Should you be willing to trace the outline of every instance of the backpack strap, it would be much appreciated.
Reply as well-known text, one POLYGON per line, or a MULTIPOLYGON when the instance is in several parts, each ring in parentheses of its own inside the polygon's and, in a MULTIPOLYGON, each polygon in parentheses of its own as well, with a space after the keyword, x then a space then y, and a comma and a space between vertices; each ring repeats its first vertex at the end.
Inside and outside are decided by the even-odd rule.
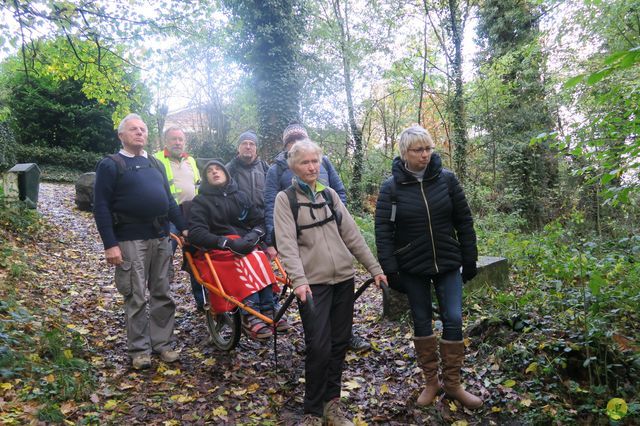
MULTIPOLYGON (((134 169, 130 167, 128 168, 122 156, 116 153, 117 154, 110 154, 105 157, 111 159, 116 164, 117 168, 116 185, 126 171, 134 169)), ((164 165, 153 155, 148 155, 147 158, 149 161, 151 167, 156 168, 166 179, 166 173, 164 165)))
POLYGON ((293 217, 296 224, 296 228, 298 228, 297 222, 298 220, 299 204, 295 193, 295 189, 293 186, 289 186, 285 191, 286 194, 288 198, 293 217))
POLYGON ((325 201, 331 212, 332 216, 334 216, 338 227, 340 227, 342 219, 342 217, 341 213, 340 213, 335 210, 334 201, 333 197, 332 197, 327 188, 326 188, 321 191, 322 196, 324 197, 325 201))
POLYGON ((333 198, 326 188, 319 193, 322 195, 325 201, 320 203, 301 203, 297 201, 296 190, 293 185, 288 187, 285 191, 287 195, 296 227, 296 234, 298 238, 303 230, 319 226, 322 226, 335 220, 337 225, 340 226, 342 218, 341 214, 335 211, 333 198), (331 215, 323 220, 306 225, 299 226, 298 219, 299 208, 301 205, 310 208, 310 213, 312 218, 315 219, 314 210, 318 209, 322 209, 326 206, 330 208, 331 215))
POLYGON ((396 186, 395 177, 391 176, 390 180, 391 186, 390 184, 391 205, 391 209, 390 222, 395 222, 396 218, 397 206, 397 190, 396 186))
POLYGON ((116 165, 117 169, 116 184, 120 179, 122 175, 123 175, 127 168, 124 159, 120 155, 116 153, 117 154, 110 154, 105 158, 108 158, 112 160, 116 165))

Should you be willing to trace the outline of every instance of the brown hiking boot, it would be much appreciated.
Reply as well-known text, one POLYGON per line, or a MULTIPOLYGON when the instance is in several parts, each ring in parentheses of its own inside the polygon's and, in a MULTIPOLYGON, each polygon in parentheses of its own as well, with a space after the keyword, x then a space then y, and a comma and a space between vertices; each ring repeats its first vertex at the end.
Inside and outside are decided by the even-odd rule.
POLYGON ((179 353, 175 351, 171 350, 167 350, 160 353, 160 357, 163 361, 167 363, 171 363, 177 361, 179 358, 179 353))
POLYGON ((132 367, 137 370, 140 370, 147 369, 151 368, 151 358, 149 354, 140 354, 133 357, 132 358, 132 367))
POLYGON ((311 414, 307 414, 302 417, 302 419, 296 424, 299 426, 323 426, 323 421, 321 417, 315 416, 311 414))
POLYGON ((442 339, 440 343, 440 349, 443 365, 442 369, 443 383, 443 388, 446 394, 462 403, 467 409, 475 409, 480 407, 484 404, 482 399, 464 390, 461 384, 461 369, 464 357, 464 345, 463 341, 449 341, 442 339))
POLYGON ((339 398, 335 398, 326 403, 324 409, 324 417, 327 426, 352 426, 355 424, 351 421, 351 417, 342 403, 341 403, 339 398))
POLYGON ((417 405, 423 406, 431 404, 440 389, 440 384, 438 378, 438 341, 435 335, 423 337, 414 337, 414 343, 418 364, 423 371, 423 375, 425 382, 425 386, 417 400, 417 405))

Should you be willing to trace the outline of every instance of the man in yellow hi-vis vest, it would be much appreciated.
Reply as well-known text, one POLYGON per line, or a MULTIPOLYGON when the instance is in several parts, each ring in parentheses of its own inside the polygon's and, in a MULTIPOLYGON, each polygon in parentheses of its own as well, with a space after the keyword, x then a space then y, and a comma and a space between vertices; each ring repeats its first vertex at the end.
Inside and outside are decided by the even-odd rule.
MULTIPOLYGON (((195 159, 186 153, 186 135, 182 129, 175 127, 170 127, 164 131, 164 148, 153 155, 164 165, 171 192, 178 205, 183 206, 183 203, 190 201, 195 197, 200 181, 200 174, 197 167, 195 159)), ((204 309, 204 300, 203 287, 198 284, 192 276, 191 279, 191 285, 198 311, 202 312, 204 309)), ((173 251, 175 252, 177 243, 172 240, 173 251)), ((177 231, 171 223, 171 232, 177 231)))

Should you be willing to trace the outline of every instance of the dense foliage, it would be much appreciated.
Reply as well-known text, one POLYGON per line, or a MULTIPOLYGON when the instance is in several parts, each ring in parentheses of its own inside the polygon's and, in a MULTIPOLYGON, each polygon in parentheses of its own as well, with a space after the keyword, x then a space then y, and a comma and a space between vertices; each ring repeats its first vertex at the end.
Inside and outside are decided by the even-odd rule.
POLYGON ((75 80, 52 81, 48 78, 26 77, 19 73, 9 88, 5 106, 10 110, 10 121, 18 138, 18 143, 25 147, 58 148, 65 150, 83 150, 97 152, 114 152, 119 145, 111 117, 115 108, 87 98, 82 91, 82 83, 75 80))
POLYGON ((476 60, 479 65, 479 77, 474 95, 474 122, 482 134, 477 142, 486 154, 483 159, 491 161, 495 169, 481 177, 488 183, 495 185, 498 192, 510 199, 514 210, 526 218, 530 227, 537 228, 550 219, 546 215, 548 205, 553 202, 553 191, 558 182, 556 159, 546 140, 532 146, 530 140, 542 133, 549 132, 555 122, 549 107, 548 90, 542 77, 545 73, 546 54, 540 44, 540 21, 545 11, 535 2, 506 2, 487 0, 479 10, 478 36, 482 49, 476 60), (501 176, 496 180, 496 173, 501 176))
MULTIPOLYGON (((505 256, 511 263, 511 287, 504 290, 487 289, 467 295, 465 315, 477 365, 488 366, 482 379, 488 389, 496 388, 501 399, 493 401, 491 420, 551 423, 618 421, 620 412, 606 409, 613 397, 626 400, 624 422, 637 422, 640 375, 639 301, 640 145, 640 9, 635 1, 617 0, 444 1, 440 0, 380 1, 328 0, 185 2, 163 0, 153 18, 142 17, 139 4, 79 0, 63 1, 0 2, 5 17, 0 43, 12 57, 3 64, 0 99, 0 167, 10 166, 15 161, 49 162, 80 171, 92 171, 99 154, 116 148, 112 124, 128 110, 142 111, 151 129, 162 130, 172 100, 179 96, 199 115, 189 129, 190 151, 198 156, 232 158, 237 135, 251 127, 260 134, 262 158, 269 160, 281 147, 281 130, 291 121, 300 119, 330 157, 350 191, 350 206, 367 241, 374 249, 372 217, 378 187, 390 170, 401 130, 416 122, 430 129, 445 166, 460 172, 477 224, 482 254, 505 256), (143 35, 157 42, 153 48, 137 44, 143 35), (154 92, 148 94, 141 77, 154 92)), ((2 268, 20 275, 22 266, 12 266, 5 255, 2 268)), ((2 315, 21 309, 18 304, 0 306, 2 315)))
POLYGON ((233 54, 251 71, 255 93, 258 116, 258 129, 263 145, 260 151, 268 158, 281 150, 282 130, 289 124, 300 120, 299 112, 300 94, 300 74, 298 70, 302 32, 305 26, 303 3, 298 0, 277 1, 273 0, 255 0, 242 2, 231 1, 223 2, 232 11, 234 35, 233 54))

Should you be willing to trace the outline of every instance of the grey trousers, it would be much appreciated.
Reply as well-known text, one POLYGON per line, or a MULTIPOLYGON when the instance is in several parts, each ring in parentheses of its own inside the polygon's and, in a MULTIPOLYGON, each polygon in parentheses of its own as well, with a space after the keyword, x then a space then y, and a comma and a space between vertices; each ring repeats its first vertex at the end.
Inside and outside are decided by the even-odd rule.
POLYGON ((168 279, 168 269, 172 251, 168 236, 159 239, 124 241, 119 243, 124 263, 116 267, 115 276, 117 290, 124 296, 128 352, 131 357, 144 353, 150 354, 152 350, 159 353, 171 349, 170 343, 173 334, 175 318, 175 304, 170 295, 170 285, 168 279))

